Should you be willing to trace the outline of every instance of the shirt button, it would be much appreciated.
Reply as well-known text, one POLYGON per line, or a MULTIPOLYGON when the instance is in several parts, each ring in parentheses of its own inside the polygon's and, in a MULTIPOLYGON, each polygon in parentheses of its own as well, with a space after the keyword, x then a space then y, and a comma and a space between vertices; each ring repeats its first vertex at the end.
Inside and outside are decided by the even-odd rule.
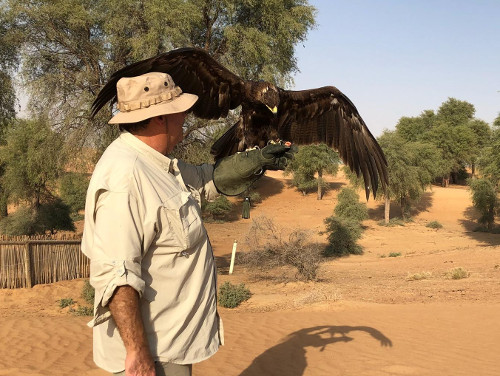
POLYGON ((185 251, 183 251, 182 250, 181 255, 187 258, 189 258, 189 253, 185 251))

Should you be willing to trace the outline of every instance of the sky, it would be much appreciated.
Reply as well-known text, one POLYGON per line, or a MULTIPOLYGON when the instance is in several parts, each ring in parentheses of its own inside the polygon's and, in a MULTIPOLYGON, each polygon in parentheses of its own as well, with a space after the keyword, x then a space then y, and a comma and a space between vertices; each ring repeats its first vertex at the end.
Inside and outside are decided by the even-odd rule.
POLYGON ((317 8, 316 27, 308 33, 307 39, 296 47, 296 54, 299 71, 295 76, 293 90, 301 90, 330 85, 335 86, 351 99, 373 134, 377 137, 386 129, 394 130, 399 119, 404 116, 418 116, 425 110, 436 110, 450 97, 472 103, 476 110, 475 117, 491 124, 500 112, 500 0, 353 0, 345 1, 309 0, 309 4, 317 8))

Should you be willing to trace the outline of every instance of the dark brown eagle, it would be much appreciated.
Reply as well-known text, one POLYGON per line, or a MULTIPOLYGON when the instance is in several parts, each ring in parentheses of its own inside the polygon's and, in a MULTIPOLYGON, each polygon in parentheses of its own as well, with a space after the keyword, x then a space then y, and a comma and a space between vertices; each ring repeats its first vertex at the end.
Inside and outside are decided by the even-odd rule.
POLYGON ((216 119, 227 116, 229 110, 234 109, 241 105, 240 119, 229 130, 214 143, 211 153, 218 159, 255 146, 263 147, 271 140, 286 140, 298 145, 318 143, 325 143, 338 151, 341 158, 359 177, 361 173, 364 179, 367 200, 370 192, 375 196, 380 181, 384 190, 388 182, 387 163, 382 150, 362 119, 353 103, 337 87, 329 86, 309 90, 293 91, 281 89, 268 82, 243 80, 220 64, 204 50, 195 48, 181 48, 129 65, 115 72, 99 93, 92 106, 92 117, 110 100, 116 101, 116 85, 119 78, 136 76, 151 72, 162 72, 170 74, 174 81, 184 92, 196 94, 199 98, 192 110, 197 117, 208 119, 216 119))

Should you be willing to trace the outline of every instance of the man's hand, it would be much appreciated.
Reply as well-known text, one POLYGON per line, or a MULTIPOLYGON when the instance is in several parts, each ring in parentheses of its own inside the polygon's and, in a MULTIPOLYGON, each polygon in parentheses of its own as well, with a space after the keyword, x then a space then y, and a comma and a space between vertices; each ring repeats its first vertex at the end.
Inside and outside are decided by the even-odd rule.
POLYGON ((122 286, 117 288, 109 304, 110 310, 126 349, 125 376, 156 376, 154 363, 145 333, 139 306, 139 295, 131 286, 122 286))
POLYGON ((144 351, 127 351, 127 354, 125 362, 125 376, 156 376, 155 368, 155 364, 148 349, 147 351, 142 350, 144 351))

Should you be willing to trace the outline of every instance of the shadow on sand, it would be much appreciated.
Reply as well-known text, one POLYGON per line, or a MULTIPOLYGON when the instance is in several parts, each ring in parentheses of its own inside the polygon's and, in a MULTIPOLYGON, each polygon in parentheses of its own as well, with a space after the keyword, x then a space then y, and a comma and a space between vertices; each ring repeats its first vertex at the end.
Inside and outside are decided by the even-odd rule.
POLYGON ((479 214, 474 207, 470 206, 463 213, 463 219, 459 219, 461 224, 465 230, 465 234, 469 237, 482 243, 483 243, 483 246, 496 246, 500 245, 500 234, 496 233, 491 233, 487 232, 475 231, 480 227, 478 223, 479 214))
POLYGON ((282 343, 272 347, 254 359, 250 366, 243 371, 239 376, 271 376, 276 375, 301 376, 307 367, 306 352, 305 347, 312 347, 320 348, 320 351, 324 351, 327 346, 333 344, 340 342, 349 342, 355 339, 347 334, 356 331, 366 332, 379 342, 381 346, 392 346, 392 341, 379 331, 373 328, 364 326, 315 326, 317 327, 306 328, 292 333, 286 337, 282 343))

